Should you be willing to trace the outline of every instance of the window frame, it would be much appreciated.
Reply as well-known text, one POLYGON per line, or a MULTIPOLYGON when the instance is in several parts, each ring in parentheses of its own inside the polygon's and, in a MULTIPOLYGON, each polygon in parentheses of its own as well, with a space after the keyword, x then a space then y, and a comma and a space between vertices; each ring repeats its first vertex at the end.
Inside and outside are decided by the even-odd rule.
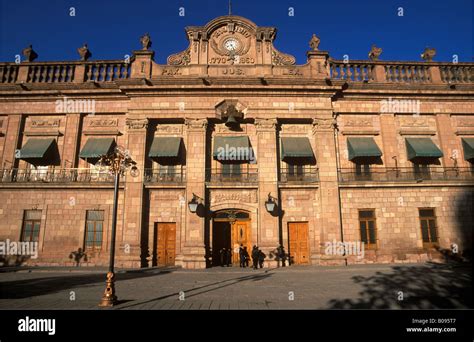
POLYGON ((40 238, 41 226, 41 214, 42 216, 41 210, 36 209, 32 209, 30 210, 24 210, 23 217, 23 221, 20 239, 21 242, 39 242, 40 238), (29 212, 30 211, 36 211, 41 213, 40 215, 40 219, 27 219, 27 212, 29 212), (26 227, 27 223, 31 223, 31 230, 29 234, 29 239, 27 240, 25 239, 25 235, 26 227), (36 240, 32 238, 35 236, 34 231, 35 223, 38 223, 37 238, 36 240))
POLYGON ((366 249, 375 250, 378 248, 378 236, 377 232, 376 213, 375 209, 365 208, 367 209, 358 209, 359 234, 361 240, 364 244, 364 248, 366 249), (371 243, 370 241, 369 222, 373 222, 374 238, 375 242, 371 243), (362 230, 362 222, 366 223, 365 224, 365 233, 367 238, 367 242, 363 241, 361 232, 362 230), (369 211, 373 213, 372 217, 361 217, 361 212, 366 212, 369 211))
POLYGON ((101 251, 103 247, 104 239, 104 230, 105 214, 105 210, 98 210, 93 209, 89 210, 86 210, 85 230, 84 235, 84 243, 83 250, 92 251, 101 251), (89 212, 100 212, 98 211, 102 212, 102 220, 89 220, 88 217, 89 212), (98 221, 102 223, 102 230, 100 240, 100 246, 96 246, 97 239, 96 241, 97 231, 97 225, 98 221), (88 226, 89 228, 89 222, 93 222, 93 240, 91 240, 92 244, 93 245, 88 245, 88 239, 87 239, 89 231, 88 226))
POLYGON ((425 207, 419 207, 418 210, 419 224, 420 226, 421 238, 423 246, 426 249, 435 248, 439 246, 439 232, 437 220, 436 215, 435 208, 425 207), (426 221, 427 225, 427 234, 429 241, 430 242, 425 242, 423 238, 423 221, 426 221), (434 228, 436 236, 436 241, 433 242, 432 239, 430 227, 430 220, 434 220, 434 228), (432 216, 421 216, 421 210, 430 210, 434 213, 433 214, 432 216))

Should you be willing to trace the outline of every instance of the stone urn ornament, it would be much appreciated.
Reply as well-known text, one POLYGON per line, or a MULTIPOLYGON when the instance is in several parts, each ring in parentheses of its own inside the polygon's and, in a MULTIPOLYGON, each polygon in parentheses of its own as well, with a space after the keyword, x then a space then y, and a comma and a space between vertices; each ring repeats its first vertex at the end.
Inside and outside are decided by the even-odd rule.
POLYGON ((33 49, 31 43, 30 45, 22 50, 22 53, 25 58, 27 62, 33 62, 38 56, 38 55, 33 49))
POLYGON ((86 43, 84 43, 82 47, 78 48, 77 51, 80 57, 80 60, 83 61, 87 61, 91 56, 92 55, 86 43))
POLYGON ((152 43, 151 38, 149 34, 150 33, 147 33, 141 37, 140 41, 142 45, 142 50, 147 50, 151 47, 152 43))
POLYGON ((436 50, 437 49, 433 48, 426 47, 423 53, 421 54, 421 58, 427 62, 431 62, 436 54, 436 50))
POLYGON ((371 49, 368 55, 369 59, 373 61, 377 61, 383 50, 375 45, 374 43, 371 47, 371 49))

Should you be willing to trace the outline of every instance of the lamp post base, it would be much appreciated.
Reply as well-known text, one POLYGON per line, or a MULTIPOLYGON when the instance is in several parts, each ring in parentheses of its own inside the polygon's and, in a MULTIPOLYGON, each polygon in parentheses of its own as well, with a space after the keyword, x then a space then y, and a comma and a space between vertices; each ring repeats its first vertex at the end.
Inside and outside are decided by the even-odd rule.
POLYGON ((115 274, 112 272, 108 272, 107 275, 106 284, 106 288, 102 297, 101 301, 98 306, 101 307, 111 307, 117 304, 117 298, 115 294, 115 274))

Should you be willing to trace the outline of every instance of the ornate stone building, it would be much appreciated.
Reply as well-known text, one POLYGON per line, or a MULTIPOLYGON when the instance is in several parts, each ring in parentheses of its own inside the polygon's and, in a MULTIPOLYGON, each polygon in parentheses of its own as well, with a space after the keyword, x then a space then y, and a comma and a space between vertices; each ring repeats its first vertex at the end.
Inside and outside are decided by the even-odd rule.
POLYGON ((138 178, 125 174, 121 179, 118 204, 116 265, 126 267, 178 265, 188 268, 202 268, 220 264, 221 248, 234 249, 233 261, 238 263, 238 245, 257 246, 266 254, 266 266, 276 266, 276 249, 281 243, 293 264, 332 264, 378 262, 415 262, 438 258, 444 250, 466 252, 472 245, 474 169, 474 63, 442 63, 432 61, 435 49, 426 49, 421 62, 380 61, 381 48, 373 47, 367 60, 342 61, 331 58, 328 52, 319 50, 320 40, 313 34, 305 65, 295 65, 295 58, 275 49, 276 28, 259 26, 239 16, 222 16, 203 26, 186 27, 189 48, 168 58, 166 66, 155 63, 149 34, 141 38, 142 49, 135 51, 129 60, 90 60, 87 44, 78 49, 80 61, 58 62, 33 61, 37 56, 31 46, 24 50, 24 63, 0 63, 0 240, 39 242, 39 258, 26 261, 31 264, 72 264, 71 253, 79 248, 87 255, 82 265, 108 265, 114 185, 108 172, 95 166, 98 158, 118 145, 128 150, 140 170, 138 178), (363 241, 364 257, 329 249, 330 243, 363 241))

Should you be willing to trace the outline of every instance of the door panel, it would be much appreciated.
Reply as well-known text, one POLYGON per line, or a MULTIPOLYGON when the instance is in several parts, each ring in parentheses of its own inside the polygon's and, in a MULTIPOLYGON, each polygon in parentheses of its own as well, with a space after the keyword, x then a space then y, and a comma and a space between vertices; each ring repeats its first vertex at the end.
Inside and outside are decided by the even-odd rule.
POLYGON ((291 259, 294 264, 309 264, 309 241, 308 222, 292 222, 288 223, 289 233, 289 241, 290 255, 291 259))
POLYGON ((241 244, 246 247, 249 254, 251 253, 250 228, 250 221, 237 221, 232 224, 232 263, 238 266, 240 262, 239 257, 239 248, 241 244))
POLYGON ((156 246, 157 266, 174 266, 175 262, 176 233, 176 223, 156 223, 155 235, 157 240, 156 246))

